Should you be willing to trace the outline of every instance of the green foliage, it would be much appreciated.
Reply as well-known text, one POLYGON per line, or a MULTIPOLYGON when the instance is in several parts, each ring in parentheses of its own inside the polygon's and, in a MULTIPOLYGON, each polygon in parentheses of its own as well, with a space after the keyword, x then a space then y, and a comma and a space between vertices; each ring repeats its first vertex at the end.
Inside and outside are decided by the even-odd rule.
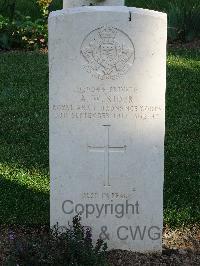
POLYGON ((164 0, 126 0, 126 5, 129 6, 141 8, 151 9, 154 10, 163 11, 167 10, 168 4, 174 0, 162 1, 164 0))
POLYGON ((17 0, 0 0, 0 14, 6 16, 7 18, 8 16, 11 21, 12 21, 13 18, 16 10, 16 6, 17 0))
POLYGON ((4 18, 4 17, 0 15, 0 48, 5 49, 6 49, 10 47, 11 37, 11 31, 12 33, 14 29, 15 28, 11 29, 12 24, 9 23, 9 19, 8 18, 4 18))
POLYGON ((37 0, 37 2, 40 7, 42 14, 44 18, 48 16, 49 12, 49 7, 52 2, 52 0, 37 0))
POLYGON ((183 42, 187 41, 191 41, 196 38, 200 37, 200 0, 170 0, 166 1, 160 0, 126 0, 127 5, 132 6, 150 9, 166 12, 168 15, 168 37, 169 41, 181 41, 183 42))
MULTIPOLYGON (((17 0, 13 10, 12 2, 16 0, 1 0, 0 1, 0 14, 6 17, 10 17, 12 15, 13 11, 18 11, 25 16, 31 16, 31 18, 33 21, 37 19, 42 17, 42 13, 41 12, 40 7, 37 3, 37 0, 17 0)), ((53 0, 49 7, 49 9, 50 11, 55 10, 62 9, 63 1, 64 0, 53 0)))
POLYGON ((7 18, 0 16, 0 48, 3 49, 7 49, 20 48, 32 50, 34 49, 45 48, 47 45, 48 32, 47 28, 47 24, 41 19, 39 19, 34 22, 32 22, 30 17, 28 16, 24 17, 18 12, 17 12, 13 21, 11 21, 7 18))
POLYGON ((185 42, 186 41, 190 41, 196 38, 200 37, 200 2, 197 1, 193 3, 190 1, 181 1, 183 2, 177 1, 175 1, 169 5, 168 16, 168 29, 169 27, 168 34, 169 38, 171 41, 178 40, 185 42))
POLYGON ((81 224, 81 220, 79 216, 75 216, 73 219, 72 226, 61 231, 59 227, 55 226, 49 234, 33 235, 25 236, 17 240, 13 234, 10 236, 11 242, 10 254, 7 261, 7 265, 31 265, 35 266, 42 265, 57 265, 96 266, 100 265, 103 266, 108 266, 106 260, 106 256, 107 245, 101 239, 97 240, 96 246, 93 246, 92 239, 92 235, 91 230, 87 228, 85 229, 81 224))

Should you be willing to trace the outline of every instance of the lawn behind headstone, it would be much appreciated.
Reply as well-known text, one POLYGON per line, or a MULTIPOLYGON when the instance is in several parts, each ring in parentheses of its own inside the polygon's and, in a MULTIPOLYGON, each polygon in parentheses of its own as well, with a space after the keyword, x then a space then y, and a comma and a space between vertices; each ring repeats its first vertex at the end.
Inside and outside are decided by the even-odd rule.
MULTIPOLYGON (((0 223, 11 224, 49 224, 49 172, 48 149, 48 55, 35 52, 11 52, 0 54, 0 119, 1 123, 0 134, 0 223)), ((199 91, 200 67, 200 52, 196 50, 170 50, 168 57, 166 122, 165 161, 165 187, 164 191, 165 205, 165 213, 164 222, 172 226, 198 223, 200 219, 200 200, 199 196, 200 186, 200 161, 199 148, 200 116, 199 111, 200 95, 199 91)))
POLYGON ((13 52, 0 55, 0 105, 1 103, 0 118, 1 123, 0 132, 0 211, 0 223, 18 223, 22 224, 27 223, 49 223, 49 192, 48 147, 48 68, 47 55, 33 53, 13 52))
POLYGON ((199 195, 200 191, 200 157, 199 152, 200 144, 199 140, 200 134, 200 93, 199 89, 200 79, 200 51, 178 50, 175 52, 169 52, 168 57, 167 89, 166 98, 166 130, 165 153, 165 187, 164 191, 165 205, 165 223, 173 225, 181 225, 195 223, 200 221, 200 199, 199 195))

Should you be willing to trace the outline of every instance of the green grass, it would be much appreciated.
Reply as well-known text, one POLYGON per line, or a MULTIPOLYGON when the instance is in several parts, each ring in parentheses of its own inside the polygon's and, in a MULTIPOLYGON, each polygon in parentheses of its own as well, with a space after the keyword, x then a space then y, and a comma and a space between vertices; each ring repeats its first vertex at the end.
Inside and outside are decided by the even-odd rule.
POLYGON ((0 222, 13 223, 47 223, 49 219, 49 190, 48 157, 48 71, 47 56, 42 54, 17 52, 13 53, 0 54, 0 122, 1 120, 0 134, 0 222))
POLYGON ((165 222, 171 224, 177 225, 191 223, 200 222, 200 135, 200 51, 179 51, 175 52, 170 52, 168 56, 168 68, 166 102, 166 134, 165 157, 165 222))
MULTIPOLYGON (((48 64, 47 55, 31 52, 12 52, 0 54, 0 119, 1 123, 0 132, 0 223, 15 224, 49 224, 49 177, 48 154, 48 64)), ((167 102, 166 113, 165 173, 165 187, 164 191, 165 201, 165 223, 175 227, 185 224, 200 223, 200 157, 199 153, 200 143, 200 115, 199 111, 200 99, 200 51, 169 51, 168 58, 168 68, 166 102, 167 102)))

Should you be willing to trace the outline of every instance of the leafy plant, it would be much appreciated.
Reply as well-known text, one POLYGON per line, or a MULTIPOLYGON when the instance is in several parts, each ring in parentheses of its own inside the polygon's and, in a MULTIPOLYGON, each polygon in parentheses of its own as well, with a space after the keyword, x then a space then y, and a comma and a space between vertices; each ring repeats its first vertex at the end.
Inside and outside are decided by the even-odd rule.
POLYGON ((12 22, 7 18, 0 16, 0 48, 3 49, 7 49, 20 48, 32 50, 34 49, 45 48, 47 45, 48 34, 47 25, 48 24, 44 23, 43 19, 37 19, 37 20, 33 22, 29 16, 23 16, 18 12, 16 12, 15 18, 12 22))
POLYGON ((10 47, 9 33, 10 31, 9 23, 9 19, 8 18, 4 18, 1 14, 0 16, 0 46, 2 49, 6 49, 10 47))
POLYGON ((57 225, 48 233, 44 233, 38 236, 29 236, 19 239, 15 239, 12 233, 11 240, 11 245, 10 254, 7 261, 7 265, 32 265, 36 266, 41 265, 60 265, 93 266, 97 265, 106 266, 107 264, 105 254, 106 254, 107 246, 102 240, 98 240, 95 246, 93 246, 92 241, 92 234, 90 229, 85 229, 81 224, 81 219, 79 216, 75 216, 73 219, 72 225, 62 231, 57 225))
POLYGON ((4 14, 6 13, 11 22, 13 19, 15 14, 16 8, 16 6, 17 0, 1 0, 0 3, 0 13, 4 14))
POLYGON ((168 17, 168 32, 169 40, 173 41, 175 40, 179 40, 184 42, 193 40, 195 37, 199 37, 200 35, 200 4, 197 0, 196 2, 192 1, 189 2, 177 0, 169 4, 168 17))
POLYGON ((43 17, 46 18, 48 16, 49 12, 49 10, 48 10, 50 5, 52 1, 53 0, 37 0, 37 2, 42 12, 43 17))

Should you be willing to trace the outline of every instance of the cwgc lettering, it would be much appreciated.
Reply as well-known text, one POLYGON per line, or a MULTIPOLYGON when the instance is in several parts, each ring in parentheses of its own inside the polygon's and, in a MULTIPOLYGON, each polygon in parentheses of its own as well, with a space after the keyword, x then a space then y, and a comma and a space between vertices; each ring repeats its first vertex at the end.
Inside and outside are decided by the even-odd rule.
MULTIPOLYGON (((115 6, 109 7, 79 7, 53 12, 49 18, 49 53, 50 75, 50 162, 51 184, 51 226, 58 222, 60 226, 67 226, 69 221, 77 214, 81 214, 83 225, 91 227, 94 239, 101 238, 108 241, 109 248, 125 249, 143 252, 160 252, 162 247, 163 199, 164 157, 165 111, 166 55, 166 15, 155 11, 115 6)), ((70 7, 68 2, 65 7, 70 7)))

